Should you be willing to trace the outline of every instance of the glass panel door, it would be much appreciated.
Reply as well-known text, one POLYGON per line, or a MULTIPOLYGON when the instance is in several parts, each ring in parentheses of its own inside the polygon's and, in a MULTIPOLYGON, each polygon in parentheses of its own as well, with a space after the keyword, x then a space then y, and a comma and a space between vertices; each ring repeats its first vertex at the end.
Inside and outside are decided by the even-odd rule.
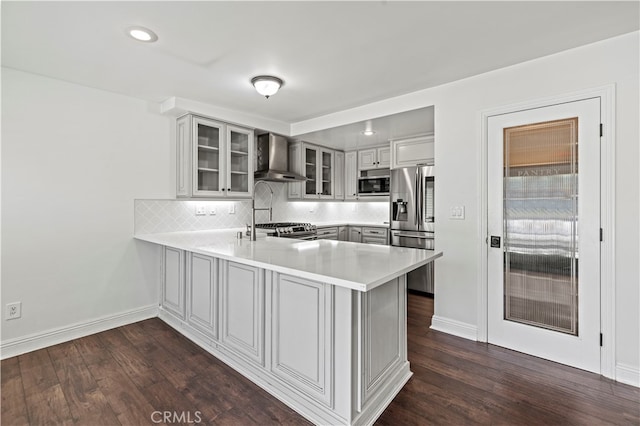
POLYGON ((578 334, 578 164, 578 118, 558 120, 504 128, 504 305, 504 319, 574 335, 578 334))
POLYGON ((221 128, 200 119, 194 120, 197 144, 195 152, 197 168, 196 172, 197 176, 197 187, 194 191, 215 192, 220 191, 220 183, 221 173, 220 169, 221 153, 220 155, 221 128))
POLYGON ((305 165, 305 177, 307 177, 307 181, 305 183, 305 195, 317 196, 318 192, 317 187, 317 150, 309 147, 305 147, 304 159, 305 165))
POLYGON ((321 185, 322 189, 321 194, 324 196, 329 196, 329 197, 333 195, 332 172, 333 158, 333 154, 330 152, 322 150, 321 153, 322 157, 322 161, 321 165, 322 169, 322 181, 321 185))
POLYGON ((487 339, 490 343, 594 372, 600 371, 600 297, 601 291, 600 242, 600 98, 592 98, 493 115, 487 119, 487 339))
POLYGON ((229 162, 228 191, 236 192, 249 193, 250 179, 249 173, 250 169, 250 132, 238 129, 228 129, 229 162))

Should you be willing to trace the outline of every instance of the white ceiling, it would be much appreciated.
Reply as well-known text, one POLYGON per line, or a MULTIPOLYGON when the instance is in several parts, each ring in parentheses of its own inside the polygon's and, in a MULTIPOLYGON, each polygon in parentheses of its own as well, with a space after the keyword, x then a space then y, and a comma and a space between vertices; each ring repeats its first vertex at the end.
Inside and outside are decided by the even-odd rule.
MULTIPOLYGON (((345 2, 175 2, 153 1, 131 2, 2 2, 2 66, 13 68, 156 102, 173 97, 188 99, 287 123, 294 123, 445 83, 637 30, 639 26, 639 1, 499 2, 367 1, 345 2), (256 93, 248 80, 259 74, 274 74, 286 81, 281 91, 267 100, 256 93), (133 25, 147 26, 158 34, 159 40, 152 44, 139 43, 125 35, 125 28, 133 25)), ((411 130, 430 131, 409 123, 411 130)))

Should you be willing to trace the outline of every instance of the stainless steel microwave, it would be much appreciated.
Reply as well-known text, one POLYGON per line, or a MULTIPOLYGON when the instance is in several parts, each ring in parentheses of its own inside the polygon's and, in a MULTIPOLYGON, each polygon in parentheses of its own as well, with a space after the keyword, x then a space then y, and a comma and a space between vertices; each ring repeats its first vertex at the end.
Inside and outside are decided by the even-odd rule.
POLYGON ((390 176, 379 176, 377 177, 362 177, 358 179, 358 196, 364 196, 389 195, 390 185, 390 176))

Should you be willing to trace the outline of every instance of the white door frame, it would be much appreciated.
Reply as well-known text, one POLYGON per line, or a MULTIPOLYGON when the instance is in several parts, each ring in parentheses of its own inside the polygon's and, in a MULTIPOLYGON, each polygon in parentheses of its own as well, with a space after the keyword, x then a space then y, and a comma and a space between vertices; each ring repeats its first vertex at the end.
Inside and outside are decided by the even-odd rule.
POLYGON ((480 255, 478 275, 480 279, 478 284, 477 329, 477 341, 487 342, 488 334, 488 223, 488 123, 489 117, 504 114, 552 105, 599 97, 601 101, 601 122, 603 126, 603 134, 601 138, 601 203, 600 207, 601 225, 604 237, 601 246, 601 331, 603 335, 603 344, 601 348, 601 375, 615 380, 615 286, 615 176, 615 84, 609 85, 563 95, 499 107, 481 112, 481 175, 478 182, 481 199, 479 219, 479 251, 480 255))

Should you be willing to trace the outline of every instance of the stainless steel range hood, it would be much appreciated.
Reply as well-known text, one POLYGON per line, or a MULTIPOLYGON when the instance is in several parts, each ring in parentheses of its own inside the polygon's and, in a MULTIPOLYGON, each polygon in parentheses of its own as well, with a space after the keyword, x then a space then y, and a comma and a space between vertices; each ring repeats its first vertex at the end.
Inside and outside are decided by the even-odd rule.
POLYGON ((270 133, 258 135, 256 149, 257 165, 253 180, 261 180, 279 182, 284 182, 307 181, 306 177, 288 171, 288 143, 285 137, 270 133))

